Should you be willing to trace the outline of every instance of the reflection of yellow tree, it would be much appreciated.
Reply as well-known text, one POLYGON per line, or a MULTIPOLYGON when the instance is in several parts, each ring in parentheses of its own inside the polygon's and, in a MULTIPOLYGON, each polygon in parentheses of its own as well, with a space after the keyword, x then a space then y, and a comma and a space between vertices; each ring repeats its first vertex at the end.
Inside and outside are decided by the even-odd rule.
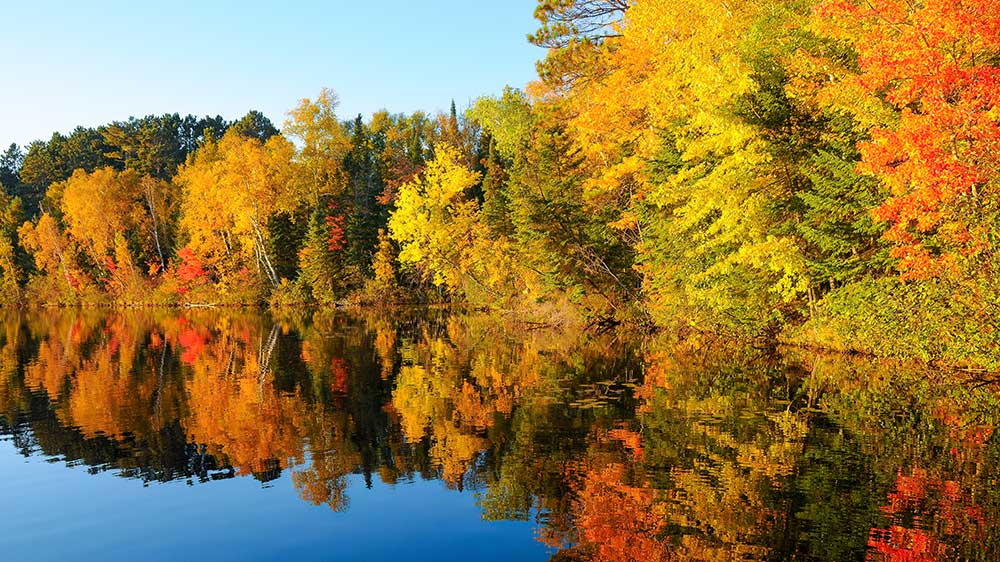
POLYGON ((19 313, 9 312, 2 315, 3 329, 3 340, 0 346, 0 415, 6 415, 9 420, 13 420, 16 412, 26 408, 26 401, 21 382, 17 376, 20 364, 19 349, 22 344, 23 333, 22 328, 22 320, 19 313))
POLYGON ((308 437, 311 454, 309 465, 293 467, 292 480, 302 499, 316 505, 324 504, 336 511, 346 510, 348 503, 346 492, 347 484, 345 476, 355 471, 360 464, 360 458, 355 447, 350 438, 350 418, 345 412, 329 412, 321 404, 303 410, 304 431, 308 437))
MULTIPOLYGON (((488 447, 490 442, 476 434, 477 428, 470 423, 482 419, 480 415, 472 419, 463 418, 463 413, 456 408, 456 386, 460 389, 466 388, 461 379, 461 372, 446 363, 449 359, 449 346, 440 339, 430 343, 432 368, 428 369, 421 365, 406 365, 401 368, 393 396, 394 409, 399 413, 403 433, 410 442, 420 441, 425 435, 432 435, 431 455, 442 471, 445 482, 458 483, 476 455, 488 447)), ((466 398, 466 408, 478 400, 466 398)))
POLYGON ((497 416, 509 416, 519 397, 527 390, 535 387, 540 379, 539 352, 535 350, 533 340, 509 340, 499 323, 466 318, 450 318, 441 333, 424 332, 414 343, 403 350, 404 363, 400 369, 393 394, 392 405, 399 418, 404 436, 413 443, 429 435, 431 442, 431 455, 446 482, 457 484, 479 454, 491 447, 492 443, 485 435, 494 424, 497 416))

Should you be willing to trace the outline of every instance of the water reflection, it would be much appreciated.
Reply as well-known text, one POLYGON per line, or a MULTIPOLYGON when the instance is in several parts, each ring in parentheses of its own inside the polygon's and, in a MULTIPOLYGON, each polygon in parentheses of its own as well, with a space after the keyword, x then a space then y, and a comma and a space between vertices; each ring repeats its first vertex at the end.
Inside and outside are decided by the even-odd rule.
POLYGON ((243 476, 267 483, 288 474, 302 500, 338 511, 349 510, 348 477, 360 474, 368 486, 429 478, 475 494, 484 520, 534 520, 538 540, 550 546, 553 560, 652 561, 685 560, 855 560, 900 561, 995 560, 1000 556, 1000 494, 996 485, 999 448, 993 435, 1000 411, 997 388, 916 367, 791 350, 777 353, 698 340, 530 331, 484 316, 415 311, 386 314, 318 312, 273 316, 245 311, 44 311, 6 315, 0 352, 0 431, 23 455, 45 457, 150 483, 183 480, 195 486, 243 476))

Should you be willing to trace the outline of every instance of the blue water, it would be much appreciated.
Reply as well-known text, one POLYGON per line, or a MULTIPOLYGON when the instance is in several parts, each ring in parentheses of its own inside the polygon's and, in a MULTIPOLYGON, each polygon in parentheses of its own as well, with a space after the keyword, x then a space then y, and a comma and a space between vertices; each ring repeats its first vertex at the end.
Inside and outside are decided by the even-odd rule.
POLYGON ((24 458, 8 440, 0 442, 0 501, 5 517, 0 532, 0 552, 4 561, 122 560, 169 561, 189 559, 214 560, 301 560, 528 561, 549 559, 549 550, 535 539, 533 522, 483 522, 472 491, 449 490, 439 481, 418 480, 388 485, 375 481, 369 490, 361 475, 348 476, 349 508, 337 513, 325 506, 314 506, 299 499, 287 474, 264 485, 250 478, 234 478, 193 485, 180 481, 144 485, 141 481, 119 477, 110 472, 89 474, 86 466, 67 466, 65 462, 37 457, 24 458))

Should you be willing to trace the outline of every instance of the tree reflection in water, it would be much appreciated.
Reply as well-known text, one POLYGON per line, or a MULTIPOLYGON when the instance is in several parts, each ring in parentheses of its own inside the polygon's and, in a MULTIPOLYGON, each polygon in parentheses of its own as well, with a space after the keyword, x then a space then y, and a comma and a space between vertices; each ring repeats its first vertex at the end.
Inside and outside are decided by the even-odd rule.
POLYGON ((288 473, 301 499, 339 511, 349 509, 348 475, 389 483, 433 478, 458 491, 471 489, 486 520, 535 520, 538 539, 553 547, 553 560, 652 561, 689 560, 848 560, 905 561, 992 560, 999 558, 1000 499, 995 484, 1000 450, 993 435, 1000 411, 996 387, 925 368, 795 350, 768 352, 696 338, 643 338, 623 333, 596 335, 523 329, 488 316, 428 311, 298 313, 274 316, 249 311, 151 310, 118 312, 42 310, 5 316, 0 349, 0 428, 24 455, 40 455, 147 482, 184 480, 194 484, 246 475, 266 483, 288 473))

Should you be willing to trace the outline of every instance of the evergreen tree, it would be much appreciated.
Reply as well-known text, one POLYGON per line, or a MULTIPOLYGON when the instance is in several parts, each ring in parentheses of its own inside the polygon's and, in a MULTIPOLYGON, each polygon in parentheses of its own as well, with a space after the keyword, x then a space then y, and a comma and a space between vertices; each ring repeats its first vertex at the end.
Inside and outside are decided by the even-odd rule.
POLYGON ((245 116, 231 124, 229 128, 233 130, 238 134, 245 137, 255 138, 263 142, 280 133, 270 119, 257 110, 250 110, 245 116))
POLYGON ((23 153, 18 145, 12 143, 5 152, 0 157, 0 187, 6 194, 11 195, 15 194, 21 187, 20 172, 24 157, 23 153))
POLYGON ((484 133, 483 137, 488 148, 486 156, 480 160, 480 172, 483 178, 480 186, 483 217, 493 233, 509 237, 513 235, 514 229, 511 218, 510 203, 507 184, 509 180, 509 176, 505 164, 499 154, 491 137, 488 133, 484 133))
POLYGON ((344 160, 344 169, 348 176, 349 188, 347 195, 350 199, 345 202, 350 210, 347 235, 349 242, 350 261, 364 271, 369 269, 377 242, 377 234, 380 227, 385 227, 379 212, 377 199, 384 189, 373 149, 373 139, 360 114, 349 126, 351 138, 351 147, 344 160))
POLYGON ((338 205, 332 198, 327 197, 311 216, 303 247, 299 252, 299 279, 302 286, 315 301, 322 304, 332 304, 345 295, 345 289, 354 276, 347 266, 345 256, 347 245, 345 224, 346 220, 339 210, 338 205))

